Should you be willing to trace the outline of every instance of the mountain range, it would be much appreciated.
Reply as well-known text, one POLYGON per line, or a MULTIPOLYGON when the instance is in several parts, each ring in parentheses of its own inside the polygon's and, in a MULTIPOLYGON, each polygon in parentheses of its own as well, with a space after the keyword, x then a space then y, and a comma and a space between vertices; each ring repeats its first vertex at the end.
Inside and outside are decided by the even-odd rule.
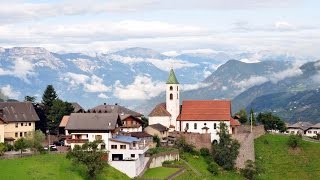
MULTIPOLYGON (((0 88, 3 93, 0 98, 4 99, 7 97, 22 100, 25 95, 36 96, 39 102, 43 92, 48 84, 53 84, 60 98, 72 102, 78 102, 86 109, 105 102, 111 104, 116 103, 127 106, 147 115, 156 104, 164 101, 165 82, 170 68, 174 68, 178 79, 181 84, 181 99, 232 99, 234 113, 241 108, 254 108, 256 112, 261 111, 271 111, 277 113, 291 121, 295 121, 295 116, 290 116, 279 110, 281 103, 266 107, 262 105, 267 103, 268 99, 281 99, 281 102, 294 103, 290 100, 303 96, 297 93, 316 93, 318 86, 318 62, 298 62, 299 57, 272 53, 267 51, 255 52, 237 52, 183 53, 174 57, 166 55, 151 49, 136 47, 108 53, 97 53, 93 55, 78 53, 55 53, 39 47, 16 47, 12 48, 0 48, 0 88)), ((300 102, 308 98, 300 98, 300 102)), ((291 111, 289 107, 285 112, 291 111)), ((305 61, 311 60, 305 57, 305 61)), ((293 109, 301 109, 299 106, 293 109)))

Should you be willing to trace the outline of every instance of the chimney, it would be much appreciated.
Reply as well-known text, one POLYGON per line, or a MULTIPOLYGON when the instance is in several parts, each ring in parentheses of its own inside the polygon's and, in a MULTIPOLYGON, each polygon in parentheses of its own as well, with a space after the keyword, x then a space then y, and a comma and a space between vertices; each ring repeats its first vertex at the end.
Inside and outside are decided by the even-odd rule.
POLYGON ((103 104, 106 105, 106 103, 103 104))
POLYGON ((115 103, 115 105, 118 105, 118 103, 115 103))

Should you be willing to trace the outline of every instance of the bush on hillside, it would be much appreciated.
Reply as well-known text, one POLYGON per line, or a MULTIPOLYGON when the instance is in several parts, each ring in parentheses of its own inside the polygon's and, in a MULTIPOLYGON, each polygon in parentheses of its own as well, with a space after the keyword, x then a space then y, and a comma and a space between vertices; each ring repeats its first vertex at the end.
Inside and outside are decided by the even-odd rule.
POLYGON ((208 165, 208 166, 207 170, 213 174, 214 175, 218 175, 219 171, 219 167, 220 168, 218 164, 213 161, 211 161, 208 165))
POLYGON ((207 148, 201 148, 200 151, 200 153, 202 156, 206 156, 210 155, 209 149, 207 148))
POLYGON ((185 138, 182 137, 176 140, 178 141, 175 142, 175 146, 182 152, 186 152, 190 153, 194 155, 198 155, 199 153, 196 151, 195 150, 194 148, 196 148, 192 145, 187 143, 185 139, 185 138))
POLYGON ((160 147, 160 138, 156 135, 154 135, 153 138, 153 142, 156 143, 156 147, 160 147))
POLYGON ((245 163, 245 168, 243 169, 241 169, 241 173, 246 179, 250 180, 254 180, 256 176, 257 174, 258 176, 259 170, 256 165, 252 160, 247 160, 245 163))
POLYGON ((288 143, 287 141, 288 146, 294 149, 295 148, 299 147, 301 144, 301 138, 302 140, 301 136, 297 135, 290 135, 288 139, 288 143))

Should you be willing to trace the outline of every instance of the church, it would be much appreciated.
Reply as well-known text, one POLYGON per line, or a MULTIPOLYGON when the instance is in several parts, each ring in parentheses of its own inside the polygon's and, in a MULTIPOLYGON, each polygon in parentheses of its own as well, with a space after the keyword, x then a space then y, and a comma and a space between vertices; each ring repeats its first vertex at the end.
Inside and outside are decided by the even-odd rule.
POLYGON ((176 77, 173 69, 171 69, 169 73, 168 79, 166 83, 166 102, 158 104, 151 112, 149 115, 149 125, 156 124, 160 124, 166 127, 171 131, 176 131, 194 133, 201 133, 199 134, 210 133, 211 135, 211 142, 218 141, 219 139, 217 132, 219 131, 219 127, 220 123, 224 123, 228 126, 229 134, 236 134, 236 127, 240 125, 238 121, 232 118, 231 113, 231 100, 182 100, 182 105, 180 105, 180 85, 176 77))

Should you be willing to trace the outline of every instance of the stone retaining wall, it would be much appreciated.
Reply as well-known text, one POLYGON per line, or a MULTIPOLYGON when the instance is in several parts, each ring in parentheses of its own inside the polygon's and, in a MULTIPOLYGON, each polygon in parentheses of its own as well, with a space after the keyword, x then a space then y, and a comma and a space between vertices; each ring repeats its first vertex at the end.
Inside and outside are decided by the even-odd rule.
POLYGON ((169 132, 169 136, 172 136, 177 138, 184 137, 187 143, 195 146, 196 149, 199 150, 202 148, 206 148, 211 149, 211 138, 210 134, 206 134, 183 132, 178 132, 174 131, 176 132, 169 132))

